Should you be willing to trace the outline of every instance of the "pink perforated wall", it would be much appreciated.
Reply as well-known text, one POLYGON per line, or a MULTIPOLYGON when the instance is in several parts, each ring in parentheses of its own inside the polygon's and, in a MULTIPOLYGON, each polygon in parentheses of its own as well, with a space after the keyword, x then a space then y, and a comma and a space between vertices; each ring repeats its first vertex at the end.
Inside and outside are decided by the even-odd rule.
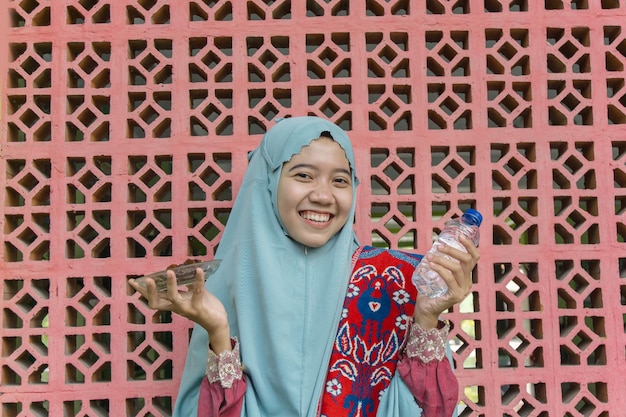
POLYGON ((6 27, 1 47, 0 206, 1 311, 0 398, 2 416, 167 416, 171 412, 187 346, 190 323, 166 313, 154 313, 127 287, 126 279, 192 258, 211 259, 247 164, 246 156, 277 116, 313 114, 330 118, 349 132, 355 144, 360 178, 357 230, 362 242, 425 252, 444 221, 472 206, 485 214, 475 288, 466 302, 445 316, 456 324, 451 336, 455 362, 462 390, 460 416, 626 416, 626 384, 626 207, 626 3, 622 0, 306 0, 169 0, 14 0, 3 3, 6 27))

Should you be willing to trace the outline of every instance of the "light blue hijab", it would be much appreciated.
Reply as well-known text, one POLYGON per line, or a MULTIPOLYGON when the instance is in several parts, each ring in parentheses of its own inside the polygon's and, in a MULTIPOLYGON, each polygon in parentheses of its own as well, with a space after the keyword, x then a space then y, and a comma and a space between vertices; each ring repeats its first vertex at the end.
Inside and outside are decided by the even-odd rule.
MULTIPOLYGON (((351 258, 358 245, 352 226, 354 218, 357 180, 352 146, 346 133, 333 123, 317 117, 293 117, 281 120, 266 133, 260 145, 251 155, 249 164, 215 257, 222 260, 219 270, 207 280, 206 287, 222 301, 228 313, 231 333, 239 339, 244 372, 248 382, 242 417, 314 417, 322 394, 330 356, 351 271, 351 258), (330 241, 320 248, 307 248, 288 237, 278 216, 276 193, 282 165, 326 131, 343 149, 352 169, 353 201, 350 216, 346 224, 330 241)), ((175 417, 195 417, 201 382, 206 368, 208 337, 203 329, 196 326, 193 331, 174 413, 175 417)), ((377 414, 383 416, 420 416, 420 410, 403 382, 396 375, 377 414)))

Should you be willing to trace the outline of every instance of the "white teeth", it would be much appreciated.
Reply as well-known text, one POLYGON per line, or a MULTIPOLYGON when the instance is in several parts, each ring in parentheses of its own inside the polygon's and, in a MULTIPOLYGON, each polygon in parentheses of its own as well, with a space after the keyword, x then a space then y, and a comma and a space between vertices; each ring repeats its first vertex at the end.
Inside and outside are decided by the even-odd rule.
POLYGON ((324 214, 308 212, 302 212, 302 217, 308 220, 314 221, 317 222, 326 222, 330 219, 330 215, 328 214, 324 214))

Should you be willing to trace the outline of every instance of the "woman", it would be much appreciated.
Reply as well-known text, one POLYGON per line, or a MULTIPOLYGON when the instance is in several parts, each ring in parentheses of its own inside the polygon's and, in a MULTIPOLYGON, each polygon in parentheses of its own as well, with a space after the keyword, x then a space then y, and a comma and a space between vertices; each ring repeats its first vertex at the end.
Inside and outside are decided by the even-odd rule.
POLYGON ((462 241, 468 253, 445 247, 441 251, 455 259, 436 257, 430 261, 449 286, 448 294, 436 299, 418 296, 409 278, 421 257, 407 253, 359 246, 353 230, 357 180, 351 143, 345 132, 331 122, 312 116, 283 119, 267 132, 258 148, 251 154, 249 165, 215 257, 223 262, 204 287, 202 271, 197 270, 196 281, 189 292, 177 291, 173 272, 168 273, 168 292, 158 293, 151 282, 144 290, 131 281, 131 285, 146 297, 151 308, 171 310, 196 321, 174 414, 181 417, 198 415, 259 417, 274 416, 419 416, 422 408, 427 417, 453 414, 459 387, 448 360, 444 358, 448 327, 437 320, 442 312, 465 298, 471 287, 471 273, 480 255, 470 241, 462 241))

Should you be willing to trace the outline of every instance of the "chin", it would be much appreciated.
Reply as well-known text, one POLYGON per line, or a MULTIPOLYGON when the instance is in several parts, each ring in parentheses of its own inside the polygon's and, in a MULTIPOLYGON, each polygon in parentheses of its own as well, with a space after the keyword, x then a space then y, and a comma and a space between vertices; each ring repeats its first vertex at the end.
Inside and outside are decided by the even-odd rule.
POLYGON ((311 248, 318 248, 323 246, 329 241, 324 241, 323 243, 315 242, 309 243, 304 245, 311 248))
POLYGON ((325 245, 331 239, 329 238, 305 238, 307 237, 300 238, 296 237, 292 237, 293 240, 303 245, 304 246, 311 248, 319 248, 325 245))
POLYGON ((295 240, 299 243, 306 247, 313 248, 318 248, 324 245, 327 241, 321 242, 317 240, 306 240, 308 239, 301 240, 293 239, 295 240))

